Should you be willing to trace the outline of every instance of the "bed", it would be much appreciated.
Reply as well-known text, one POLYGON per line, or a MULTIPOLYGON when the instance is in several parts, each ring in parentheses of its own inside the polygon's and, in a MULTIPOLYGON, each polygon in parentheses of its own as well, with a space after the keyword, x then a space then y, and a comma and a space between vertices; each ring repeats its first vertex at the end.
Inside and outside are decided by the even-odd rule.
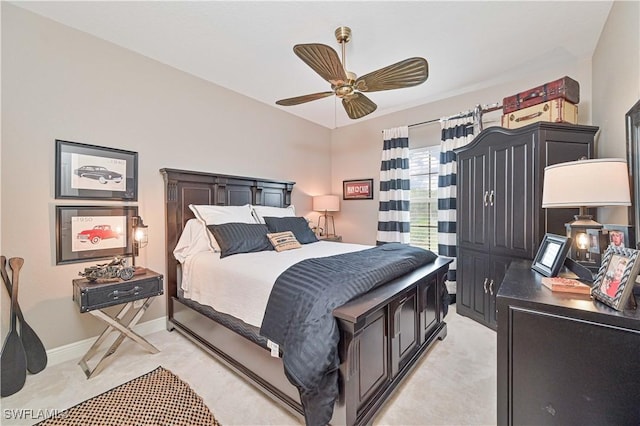
MULTIPOLYGON (((333 313, 339 328, 339 396, 335 404, 331 424, 357 425, 371 423, 375 415, 434 343, 446 337, 447 328, 443 318, 445 307, 441 296, 445 294, 444 283, 450 259, 439 257, 433 261, 370 291, 336 308, 333 313)), ((251 327, 223 312, 219 312, 184 297, 181 287, 181 263, 174 257, 174 250, 187 222, 195 217, 188 205, 241 206, 247 204, 262 206, 284 207, 290 205, 294 182, 254 178, 165 168, 160 170, 165 183, 166 243, 167 272, 166 277, 167 329, 178 331, 298 417, 303 418, 303 411, 298 390, 290 383, 285 374, 281 357, 273 356, 273 348, 269 349, 266 339, 251 333, 251 327)), ((322 242, 313 244, 342 244, 322 242)))

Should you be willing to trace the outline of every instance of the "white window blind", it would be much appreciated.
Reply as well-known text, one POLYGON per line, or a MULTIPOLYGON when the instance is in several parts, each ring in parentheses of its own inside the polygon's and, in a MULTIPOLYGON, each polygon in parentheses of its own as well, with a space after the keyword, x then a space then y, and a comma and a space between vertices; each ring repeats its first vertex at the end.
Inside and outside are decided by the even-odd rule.
POLYGON ((411 194, 410 213, 410 244, 416 246, 431 250, 437 253, 438 249, 438 222, 438 203, 437 196, 439 159, 440 147, 437 145, 410 149, 411 194))

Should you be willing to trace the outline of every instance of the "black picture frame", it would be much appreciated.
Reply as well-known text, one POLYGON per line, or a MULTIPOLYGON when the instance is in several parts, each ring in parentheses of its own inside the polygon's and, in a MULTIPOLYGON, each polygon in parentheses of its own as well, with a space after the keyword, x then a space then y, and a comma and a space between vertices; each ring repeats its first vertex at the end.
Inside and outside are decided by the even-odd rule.
POLYGON ((638 258, 640 251, 630 248, 620 248, 610 245, 604 253, 601 266, 596 277, 592 291, 592 296, 601 302, 619 311, 624 311, 629 297, 633 294, 633 289, 640 265, 638 258))
POLYGON ((543 238, 532 264, 530 268, 547 277, 553 277, 557 275, 563 264, 571 244, 571 238, 569 237, 548 233, 543 238))
POLYGON ((56 206, 56 265, 123 256, 131 256, 133 252, 133 243, 130 230, 133 223, 133 217, 138 215, 138 206, 56 206), (82 234, 82 238, 78 235, 82 234))
MULTIPOLYGON (((625 115, 626 138, 627 146, 627 161, 629 170, 630 180, 631 200, 632 204, 629 209, 629 222, 633 228, 636 236, 640 236, 640 100, 638 100, 625 115)), ((631 248, 640 248, 637 245, 631 248)))
POLYGON ((351 180, 343 180, 343 200, 362 200, 373 199, 373 179, 355 179, 351 180))
POLYGON ((131 201, 137 201, 138 195, 137 185, 138 177, 138 153, 135 152, 56 139, 55 166, 55 199, 85 199, 131 201))

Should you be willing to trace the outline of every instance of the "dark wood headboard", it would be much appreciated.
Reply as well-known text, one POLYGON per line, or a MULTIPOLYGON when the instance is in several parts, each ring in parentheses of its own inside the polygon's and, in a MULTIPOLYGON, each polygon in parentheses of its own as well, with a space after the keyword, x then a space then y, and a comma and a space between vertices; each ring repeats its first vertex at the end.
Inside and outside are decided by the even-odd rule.
MULTIPOLYGON (((178 263, 173 254, 174 249, 187 221, 195 216, 189 208, 189 204, 204 205, 241 205, 248 204, 281 207, 285 207, 291 204, 291 193, 295 182, 226 175, 211 173, 163 168, 161 172, 165 181, 166 247, 167 277, 167 299, 177 295, 177 269, 178 263)), ((172 309, 168 303, 167 310, 172 309)), ((167 316, 173 313, 167 311, 167 316)))

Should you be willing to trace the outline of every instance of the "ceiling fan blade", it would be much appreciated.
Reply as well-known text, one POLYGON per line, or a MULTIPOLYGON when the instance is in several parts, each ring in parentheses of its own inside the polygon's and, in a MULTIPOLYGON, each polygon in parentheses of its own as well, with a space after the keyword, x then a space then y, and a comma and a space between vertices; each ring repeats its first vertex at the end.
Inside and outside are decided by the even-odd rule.
POLYGON ((372 72, 358 78, 354 85, 357 90, 368 92, 379 91, 409 87, 421 84, 428 78, 428 62, 423 58, 414 57, 404 60, 394 64, 372 72))
POLYGON ((331 91, 326 91, 328 92, 323 92, 311 94, 290 98, 280 100, 276 101, 276 105, 287 106, 291 106, 316 100, 324 98, 330 96, 335 93, 331 91))
POLYGON ((364 95, 360 93, 355 92, 348 96, 347 96, 342 99, 342 103, 346 111, 348 116, 352 119, 358 119, 367 115, 373 112, 377 109, 377 105, 364 95))
POLYGON ((324 79, 334 85, 338 85, 347 81, 347 77, 345 71, 337 53, 331 47, 321 44, 299 44, 294 46, 293 50, 296 55, 315 71, 324 79))

